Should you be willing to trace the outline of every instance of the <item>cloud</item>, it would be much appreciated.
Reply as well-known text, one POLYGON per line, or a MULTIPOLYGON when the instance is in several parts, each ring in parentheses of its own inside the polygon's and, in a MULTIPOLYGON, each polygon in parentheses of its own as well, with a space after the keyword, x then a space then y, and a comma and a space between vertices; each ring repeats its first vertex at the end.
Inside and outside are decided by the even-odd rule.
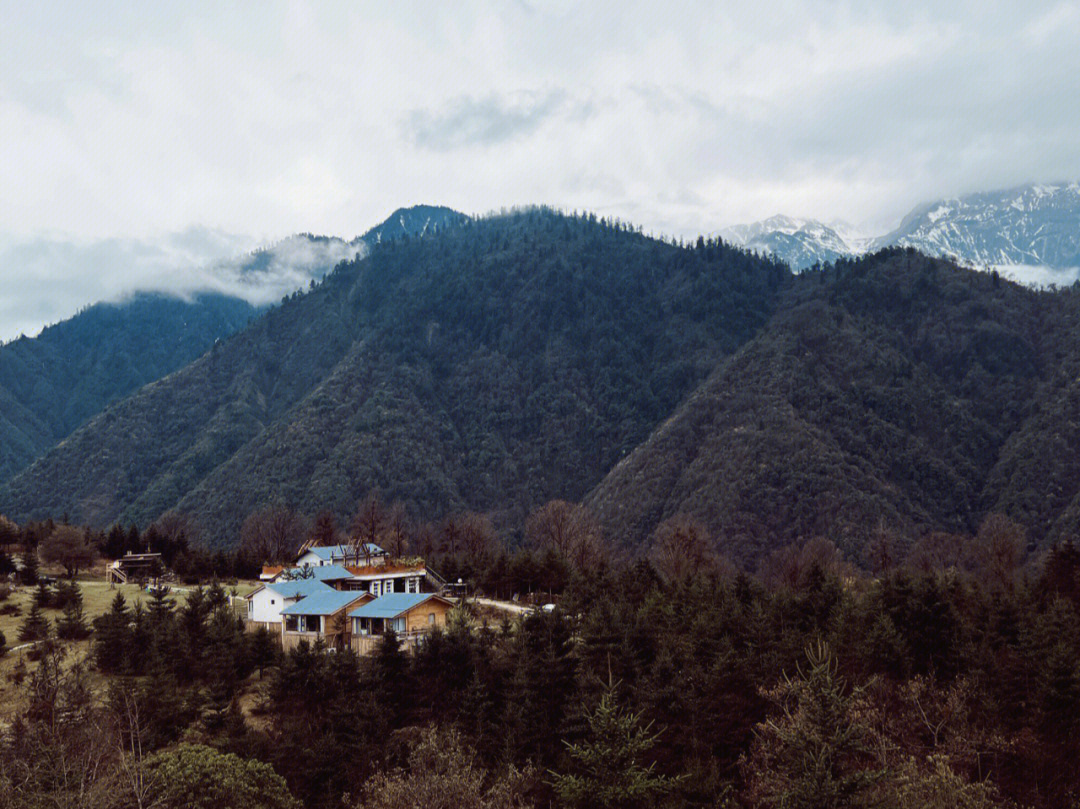
POLYGON ((565 111, 566 92, 556 90, 545 93, 523 91, 507 96, 491 94, 483 98, 460 97, 452 100, 436 110, 419 109, 410 111, 405 115, 402 127, 404 136, 411 142, 425 149, 444 150, 473 146, 491 146, 513 138, 532 134, 552 115, 565 111))
POLYGON ((82 241, 53 237, 17 242, 0 250, 0 277, 20 281, 0 287, 0 342, 13 339, 21 334, 34 335, 46 324, 65 319, 92 302, 121 300, 137 292, 154 291, 189 298, 196 293, 211 292, 240 297, 257 306, 272 303, 322 276, 329 268, 364 251, 363 245, 332 238, 291 237, 257 250, 251 238, 205 228, 192 228, 151 241, 120 239, 82 241))
MULTIPOLYGON (((4 21, 9 36, 0 54, 0 226, 12 242, 30 242, 55 231, 70 234, 81 244, 118 239, 151 245, 198 222, 266 244, 303 230, 353 237, 404 204, 437 203, 471 213, 536 202, 630 219, 648 231, 690 236, 781 212, 827 220, 842 218, 883 233, 917 202, 1025 182, 1080 179, 1080 106, 1080 72, 1073 69, 1080 38, 1080 15, 1072 2, 789 2, 568 3, 563 0, 527 4, 421 2, 414 5, 295 2, 252 11, 231 4, 99 9, 74 5, 60 15, 43 4, 14 5, 4 21)), ((4 265, 0 297, 16 297, 24 275, 11 263, 4 265)))

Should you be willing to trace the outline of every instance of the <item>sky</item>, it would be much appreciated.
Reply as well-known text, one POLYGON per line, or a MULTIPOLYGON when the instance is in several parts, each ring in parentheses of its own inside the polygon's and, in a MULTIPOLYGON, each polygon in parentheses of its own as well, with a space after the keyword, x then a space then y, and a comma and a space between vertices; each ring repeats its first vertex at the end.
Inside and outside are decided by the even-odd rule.
POLYGON ((166 3, 0 3, 0 340, 31 332, 92 302, 158 283, 182 288, 207 265, 301 231, 353 238, 405 204, 443 204, 471 214, 536 203, 628 219, 651 233, 692 236, 779 213, 850 222, 871 233, 885 232, 918 202, 975 191, 1080 178, 1080 2, 647 2, 166 3))

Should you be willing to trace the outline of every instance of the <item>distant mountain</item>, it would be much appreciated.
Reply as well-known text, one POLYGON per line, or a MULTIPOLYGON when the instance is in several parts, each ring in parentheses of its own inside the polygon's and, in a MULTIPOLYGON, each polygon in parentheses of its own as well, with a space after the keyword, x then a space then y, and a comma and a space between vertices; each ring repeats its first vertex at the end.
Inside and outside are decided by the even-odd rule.
POLYGON ((683 247, 648 238, 628 227, 535 209, 511 215, 450 223, 424 238, 379 239, 366 255, 342 264, 305 294, 294 295, 191 363, 113 403, 0 487, 0 511, 21 519, 52 514, 103 526, 117 519, 145 524, 173 508, 190 514, 215 546, 232 546, 248 512, 277 501, 311 514, 328 507, 344 519, 368 491, 402 501, 418 520, 468 509, 488 512, 503 531, 519 531, 528 512, 553 497, 587 503, 613 540, 640 547, 665 518, 686 513, 703 521, 733 560, 752 565, 780 545, 824 535, 857 558, 874 532, 889 531, 903 544, 931 531, 971 532, 988 513, 1000 512, 1021 522, 1039 547, 1080 533, 1080 291, 1037 291, 898 246, 794 275, 784 266, 714 241, 683 247))
POLYGON ((815 220, 794 218, 778 215, 754 224, 734 226, 721 231, 720 236, 727 241, 751 251, 777 257, 798 272, 816 264, 823 264, 860 253, 865 249, 865 240, 855 236, 853 230, 842 222, 827 225, 815 220))
POLYGON ((976 267, 1003 265, 1043 266, 1055 269, 1080 268, 1080 183, 1054 185, 1032 184, 1004 191, 975 194, 955 199, 943 200, 921 206, 906 216, 897 229, 875 241, 874 247, 896 245, 913 247, 929 255, 950 256, 976 267))
POLYGON ((487 511, 505 528, 520 528, 527 512, 551 498, 578 500, 660 423, 721 359, 752 336, 770 314, 776 294, 790 278, 786 268, 716 244, 688 250, 596 221, 538 210, 444 227, 425 239, 381 240, 365 258, 341 265, 310 292, 290 299, 199 360, 108 408, 0 489, 0 511, 18 518, 53 513, 100 525, 119 520, 147 523, 173 507, 192 514, 209 540, 223 546, 236 543, 241 522, 250 511, 270 502, 283 502, 311 513, 328 507, 346 518, 369 489, 406 503, 415 516, 429 518, 465 508, 487 511))
MULTIPOLYGON (((430 234, 468 219, 446 207, 419 206, 400 210, 360 237, 350 240, 301 233, 244 255, 205 266, 183 266, 172 272, 157 272, 141 284, 151 286, 115 302, 94 304, 71 318, 44 329, 36 338, 20 338, 0 346, 0 482, 10 478, 110 403, 188 364, 217 342, 242 328, 266 307, 320 280, 338 264, 365 254, 371 245, 403 237, 430 234)), ((148 253, 147 246, 115 246, 93 253, 94 261, 148 253)), ((169 252, 163 248, 157 260, 169 252)))
POLYGON ((1004 191, 982 193, 920 205, 906 216, 896 230, 874 239, 859 240, 845 234, 843 230, 812 221, 778 216, 753 225, 735 226, 720 234, 732 243, 777 257, 795 270, 891 246, 912 247, 930 256, 948 257, 977 268, 994 267, 1023 282, 1071 284, 1080 272, 1080 183, 1064 184, 1031 184, 1004 191))
POLYGON ((683 512, 703 520, 733 559, 752 563, 779 545, 824 535, 857 559, 874 530, 892 531, 902 543, 929 530, 972 532, 987 513, 1000 511, 1022 522, 1039 544, 1071 538, 1080 530, 1080 462, 1075 451, 1080 413, 1080 296, 1072 291, 1040 293, 913 252, 896 249, 838 263, 834 270, 801 273, 761 332, 715 370, 648 439, 620 462, 585 500, 613 535, 633 544, 643 542, 660 521, 683 512))
POLYGON ((70 319, 46 328, 35 338, 22 338, 0 346, 0 481, 16 473, 110 403, 188 364, 218 341, 244 327, 259 311, 242 299, 215 294, 199 295, 190 300, 155 294, 139 294, 122 303, 93 305, 70 319))
POLYGON ((401 208, 393 212, 384 222, 365 233, 361 239, 370 246, 405 236, 424 236, 431 235, 449 227, 459 226, 468 221, 469 217, 452 209, 442 206, 417 205, 409 208, 401 208))

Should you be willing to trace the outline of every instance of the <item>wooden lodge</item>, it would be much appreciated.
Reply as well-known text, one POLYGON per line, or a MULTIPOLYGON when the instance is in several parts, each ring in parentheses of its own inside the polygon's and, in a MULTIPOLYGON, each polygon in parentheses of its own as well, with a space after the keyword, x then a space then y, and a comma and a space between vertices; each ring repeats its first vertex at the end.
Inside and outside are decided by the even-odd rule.
POLYGON ((166 570, 160 553, 146 553, 136 554, 129 553, 109 564, 106 569, 106 578, 111 583, 121 584, 136 581, 143 581, 158 577, 166 570))
POLYGON ((441 579, 431 576, 422 560, 409 563, 389 559, 386 553, 375 546, 365 547, 363 564, 355 564, 355 556, 346 559, 343 554, 356 552, 351 546, 303 547, 294 567, 264 568, 263 584, 247 595, 246 627, 250 630, 264 628, 280 636, 283 648, 288 651, 304 640, 310 643, 321 641, 333 648, 352 648, 363 655, 369 653, 389 626, 401 636, 404 647, 413 648, 423 635, 435 628, 445 626, 446 614, 454 603, 430 591, 441 585, 441 579), (375 604, 372 614, 353 617, 352 612, 375 604))
POLYGON ((332 648, 345 648, 349 643, 349 623, 346 616, 347 611, 375 599, 370 593, 362 592, 339 591, 328 588, 295 601, 281 611, 282 622, 281 633, 282 647, 286 652, 305 640, 311 645, 320 640, 332 648))
POLYGON ((397 635, 404 648, 412 649, 422 640, 423 636, 435 629, 445 628, 448 613, 455 603, 437 594, 414 593, 391 593, 372 600, 349 612, 348 616, 351 622, 351 648, 359 654, 364 655, 372 652, 384 633, 392 629, 397 635))

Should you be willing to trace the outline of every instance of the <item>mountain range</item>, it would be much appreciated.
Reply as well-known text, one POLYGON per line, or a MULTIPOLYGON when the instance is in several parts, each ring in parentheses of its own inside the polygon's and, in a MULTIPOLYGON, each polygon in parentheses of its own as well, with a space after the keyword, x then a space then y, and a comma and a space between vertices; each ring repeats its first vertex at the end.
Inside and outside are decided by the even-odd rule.
POLYGON ((1080 274, 1080 183, 1030 184, 1003 191, 985 192, 920 205, 907 215, 895 230, 874 238, 857 235, 851 227, 841 222, 826 224, 813 220, 778 216, 750 225, 735 226, 721 231, 721 236, 735 245, 777 257, 796 270, 893 246, 912 247, 930 256, 947 257, 977 269, 993 268, 1022 282, 1063 285, 1073 283, 1080 274))
MULTIPOLYGON (((1036 545, 1071 536, 1080 528, 1080 466, 1072 449, 1080 438, 1080 297, 1071 289, 1035 290, 904 247, 886 247, 795 274, 781 262, 711 239, 684 246, 644 236, 628 226, 539 208, 475 220, 444 208, 423 207, 398 211, 366 234, 353 257, 267 310, 220 294, 187 300, 145 294, 118 306, 94 306, 73 320, 0 347, 0 511, 20 520, 51 515, 102 526, 118 521, 146 524, 172 508, 189 513, 212 546, 231 547, 248 512, 275 501, 312 514, 327 507, 344 520, 369 491, 403 503, 418 520, 469 509, 488 512, 501 530, 518 534, 529 512, 552 498, 585 502, 616 541, 639 547, 666 518, 686 513, 704 522, 734 560, 751 565, 781 544, 826 535, 855 557, 871 534, 885 530, 908 542, 928 531, 969 532, 990 512, 1002 512, 1024 524, 1036 545)), ((1045 193, 1016 215, 1046 212, 1045 193)), ((907 229, 943 216, 931 205, 907 229)), ((275 261, 263 256, 244 271, 255 276, 275 261)), ((778 219, 772 229, 810 230, 778 219)))
POLYGON ((928 531, 972 532, 986 514, 1000 511, 1021 522, 1038 545, 1071 535, 1080 525, 1080 465, 1071 449, 1080 437, 1080 297, 1072 290, 1038 291, 905 248, 889 248, 802 273, 714 240, 683 246, 649 238, 626 226, 538 209, 474 220, 462 216, 434 232, 378 239, 365 255, 339 265, 306 293, 293 295, 191 363, 108 406, 0 487, 0 510, 18 519, 52 514, 100 526, 116 521, 146 523, 173 508, 193 516, 207 542, 224 548, 236 543, 241 522, 252 509, 277 501, 311 514, 327 507, 344 520, 371 490, 404 503, 416 519, 432 519, 467 509, 488 512, 502 530, 516 534, 531 511, 553 497, 587 503, 614 540, 639 547, 665 518, 687 513, 703 521, 734 560, 751 565, 780 544, 825 535, 855 556, 872 533, 888 530, 906 542, 928 531))

